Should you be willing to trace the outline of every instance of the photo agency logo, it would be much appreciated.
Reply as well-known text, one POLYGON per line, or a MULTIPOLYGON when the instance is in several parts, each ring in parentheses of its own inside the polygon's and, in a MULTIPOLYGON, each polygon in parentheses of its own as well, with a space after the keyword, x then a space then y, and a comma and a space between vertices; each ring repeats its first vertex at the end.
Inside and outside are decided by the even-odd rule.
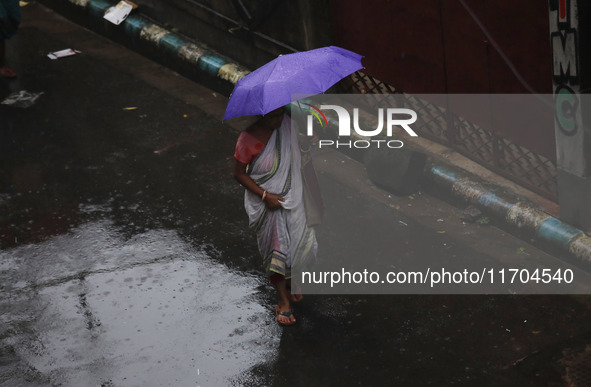
POLYGON ((352 108, 352 119, 350 112, 342 106, 334 104, 329 104, 317 106, 298 101, 299 109, 308 113, 306 124, 307 136, 313 136, 313 127, 316 120, 321 127, 329 127, 329 121, 324 113, 327 109, 336 112, 338 123, 338 140, 331 140, 325 139, 319 140, 319 148, 325 147, 366 149, 372 147, 384 147, 395 149, 403 148, 404 144, 400 139, 392 139, 395 127, 401 128, 412 137, 419 137, 410 125, 417 121, 417 113, 413 110, 406 108, 378 108, 376 120, 378 125, 374 128, 368 128, 368 120, 362 120, 361 126, 359 108, 352 108), (352 129, 358 135, 352 140, 352 129))

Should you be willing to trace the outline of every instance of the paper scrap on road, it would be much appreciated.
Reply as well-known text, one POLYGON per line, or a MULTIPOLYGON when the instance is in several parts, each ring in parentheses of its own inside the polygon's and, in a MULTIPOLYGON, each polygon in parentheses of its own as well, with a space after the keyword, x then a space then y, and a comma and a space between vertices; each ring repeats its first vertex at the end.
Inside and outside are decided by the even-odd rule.
POLYGON ((24 90, 22 90, 17 92, 11 93, 6 99, 1 102, 2 105, 6 105, 14 107, 25 108, 32 106, 43 93, 44 92, 35 93, 31 93, 24 90))
POLYGON ((121 24, 129 15, 133 9, 137 8, 137 5, 131 2, 127 1, 121 1, 116 5, 111 7, 105 12, 104 19, 105 19, 116 25, 121 24))
POLYGON ((50 59, 55 60, 64 57, 71 56, 76 54, 76 51, 70 48, 62 50, 53 52, 52 52, 47 55, 50 59))

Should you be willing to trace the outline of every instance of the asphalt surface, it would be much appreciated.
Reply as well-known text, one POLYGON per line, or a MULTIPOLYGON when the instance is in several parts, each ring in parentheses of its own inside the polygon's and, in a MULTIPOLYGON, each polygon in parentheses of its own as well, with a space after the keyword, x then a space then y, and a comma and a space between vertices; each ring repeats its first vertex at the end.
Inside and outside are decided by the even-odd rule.
MULTIPOLYGON (((589 297, 562 295, 311 295, 295 307, 298 325, 285 329, 278 326, 273 319, 274 294, 264 279, 253 233, 248 229, 241 189, 231 177, 232 154, 241 121, 220 123, 226 99, 101 37, 68 22, 38 4, 23 7, 23 23, 16 38, 9 42, 9 62, 20 73, 17 81, 0 80, 0 100, 20 89, 43 94, 28 108, 0 105, 1 150, 0 179, 0 384, 4 386, 285 386, 406 385, 519 386, 564 385, 574 377, 569 367, 591 340, 589 297), (77 49, 79 54, 54 61, 45 54, 67 48, 77 49)), ((336 152, 319 152, 316 163, 327 208, 325 221, 318 229, 319 261, 330 261, 342 255, 355 255, 381 268, 395 267, 426 258, 458 263, 476 262, 497 267, 572 267, 567 263, 491 225, 485 217, 467 223, 461 210, 424 193, 400 198, 371 186, 360 164, 336 152)))

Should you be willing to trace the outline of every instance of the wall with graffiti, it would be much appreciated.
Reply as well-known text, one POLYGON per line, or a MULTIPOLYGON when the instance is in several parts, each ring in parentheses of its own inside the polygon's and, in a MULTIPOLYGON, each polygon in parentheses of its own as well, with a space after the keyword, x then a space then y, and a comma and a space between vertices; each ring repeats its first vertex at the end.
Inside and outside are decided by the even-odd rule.
POLYGON ((581 105, 579 96, 581 83, 579 58, 578 15, 577 0, 550 0, 550 18, 551 40, 553 56, 553 67, 552 72, 554 84, 557 146, 557 161, 559 167, 578 176, 584 176, 586 172, 584 157, 581 105))

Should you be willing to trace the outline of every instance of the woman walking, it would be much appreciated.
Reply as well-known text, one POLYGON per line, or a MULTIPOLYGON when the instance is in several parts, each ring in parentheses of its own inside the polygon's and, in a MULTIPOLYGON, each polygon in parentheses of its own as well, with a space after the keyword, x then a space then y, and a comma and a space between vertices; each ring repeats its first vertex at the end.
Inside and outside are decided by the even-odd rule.
POLYGON ((239 183, 245 187, 245 208, 249 218, 249 224, 256 232, 258 245, 270 282, 277 291, 278 303, 275 309, 276 321, 282 325, 291 325, 296 322, 290 303, 300 301, 302 297, 298 292, 291 293, 291 268, 303 265, 316 255, 317 245, 314 229, 307 225, 302 193, 303 189, 301 169, 301 157, 297 137, 297 130, 292 126, 292 122, 283 107, 267 113, 239 135, 236 146, 234 176, 239 183))

